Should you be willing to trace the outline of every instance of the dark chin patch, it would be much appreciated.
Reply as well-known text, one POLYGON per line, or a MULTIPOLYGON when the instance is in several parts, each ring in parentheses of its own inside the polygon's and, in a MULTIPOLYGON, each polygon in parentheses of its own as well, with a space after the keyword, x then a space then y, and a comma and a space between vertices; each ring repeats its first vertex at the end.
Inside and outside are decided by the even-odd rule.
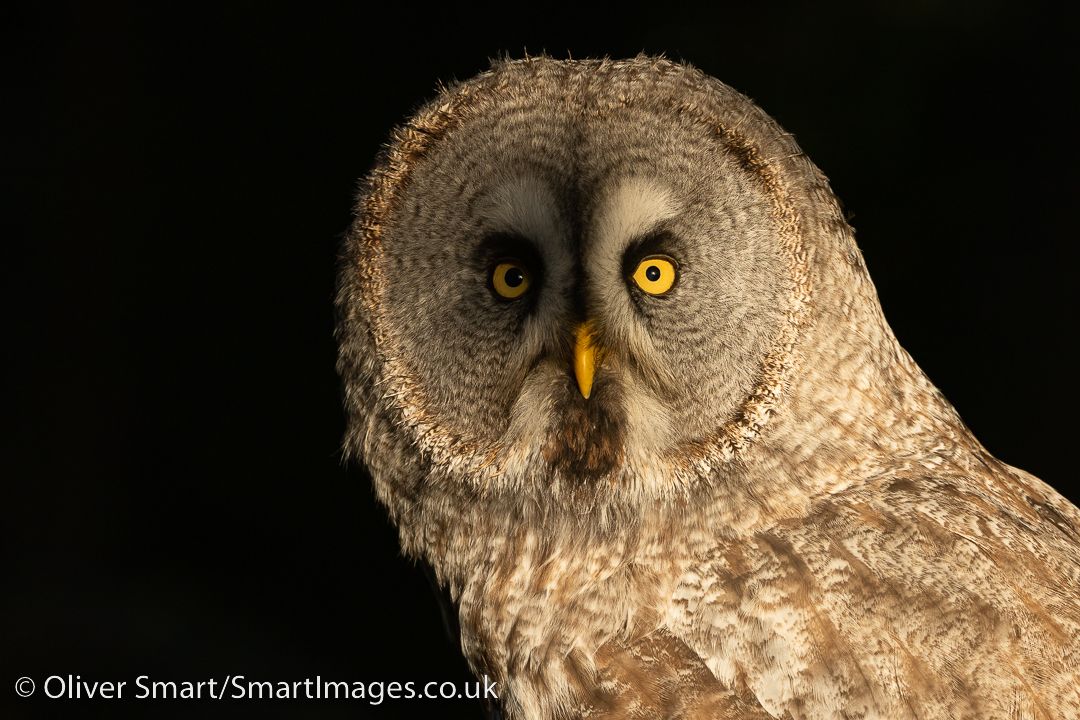
POLYGON ((617 384, 607 382, 597 382, 591 397, 586 401, 578 392, 571 379, 556 402, 555 422, 542 451, 547 462, 565 478, 584 481, 597 480, 610 474, 623 463, 624 456, 624 442, 625 414, 617 384))

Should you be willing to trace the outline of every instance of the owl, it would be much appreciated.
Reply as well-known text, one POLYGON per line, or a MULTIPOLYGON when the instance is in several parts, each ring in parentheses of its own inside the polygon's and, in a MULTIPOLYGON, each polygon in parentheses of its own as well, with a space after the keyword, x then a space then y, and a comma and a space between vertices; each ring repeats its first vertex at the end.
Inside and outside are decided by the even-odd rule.
POLYGON ((475 672, 495 680, 505 717, 515 720, 566 718, 867 718, 1080 718, 1080 511, 1041 480, 991 457, 893 336, 847 222, 826 180, 789 135, 747 98, 690 66, 643 56, 628 60, 563 61, 545 57, 501 61, 479 76, 446 88, 393 134, 365 183, 343 248, 337 297, 339 361, 348 420, 344 450, 362 461, 400 534, 403 552, 430 564, 457 612, 462 650, 475 672))

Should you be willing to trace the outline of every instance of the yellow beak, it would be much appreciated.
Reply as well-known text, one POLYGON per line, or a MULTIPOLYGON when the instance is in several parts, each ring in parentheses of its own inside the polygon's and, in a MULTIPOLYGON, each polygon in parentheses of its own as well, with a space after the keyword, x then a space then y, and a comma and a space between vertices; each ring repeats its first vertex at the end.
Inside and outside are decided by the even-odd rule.
POLYGON ((574 372, 580 392, 585 399, 590 398, 597 361, 597 349, 594 343, 594 330, 591 320, 579 325, 575 330, 574 361, 573 360, 574 372))

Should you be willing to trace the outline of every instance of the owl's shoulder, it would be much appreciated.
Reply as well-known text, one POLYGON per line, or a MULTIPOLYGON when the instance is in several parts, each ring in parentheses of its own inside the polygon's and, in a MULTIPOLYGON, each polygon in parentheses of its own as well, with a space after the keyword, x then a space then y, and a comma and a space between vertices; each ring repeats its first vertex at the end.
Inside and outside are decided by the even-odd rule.
POLYGON ((1009 716, 1009 704, 1057 716, 1080 712, 1080 599, 1080 514, 1073 505, 1035 477, 996 462, 968 472, 934 471, 888 474, 815 503, 804 516, 783 521, 739 541, 719 540, 682 581, 671 616, 673 629, 697 651, 724 684, 747 687, 770 712, 829 713, 839 708, 876 708, 897 717, 1009 716))

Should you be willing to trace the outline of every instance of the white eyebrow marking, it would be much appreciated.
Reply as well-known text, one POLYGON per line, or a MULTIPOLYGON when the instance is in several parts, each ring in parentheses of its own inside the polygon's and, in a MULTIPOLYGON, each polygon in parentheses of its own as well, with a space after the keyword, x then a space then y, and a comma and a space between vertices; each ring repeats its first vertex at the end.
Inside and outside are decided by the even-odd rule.
POLYGON ((591 221, 591 240, 588 260, 584 269, 589 283, 594 309, 612 341, 620 344, 639 362, 639 367, 659 384, 672 383, 671 368, 656 360, 660 357, 655 349, 649 334, 636 316, 623 272, 623 258, 630 243, 655 229, 660 223, 677 215, 681 209, 672 192, 655 181, 640 177, 628 177, 615 183, 611 191, 602 198, 591 221))
POLYGON ((595 217, 593 231, 600 256, 607 257, 616 251, 619 256, 630 240, 647 232, 663 221, 676 215, 678 211, 671 192, 653 181, 638 177, 630 177, 620 182, 600 203, 595 217))

